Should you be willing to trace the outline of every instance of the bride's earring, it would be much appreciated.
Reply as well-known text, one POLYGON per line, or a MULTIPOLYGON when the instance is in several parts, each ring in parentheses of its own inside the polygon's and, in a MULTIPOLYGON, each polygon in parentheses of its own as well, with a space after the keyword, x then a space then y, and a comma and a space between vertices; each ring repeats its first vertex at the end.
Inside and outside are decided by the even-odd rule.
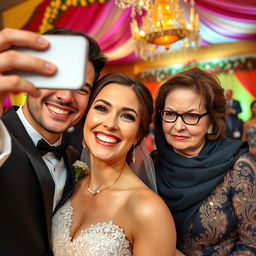
POLYGON ((135 163, 135 159, 136 161, 135 156, 135 146, 133 144, 132 149, 133 149, 132 154, 132 162, 135 163))

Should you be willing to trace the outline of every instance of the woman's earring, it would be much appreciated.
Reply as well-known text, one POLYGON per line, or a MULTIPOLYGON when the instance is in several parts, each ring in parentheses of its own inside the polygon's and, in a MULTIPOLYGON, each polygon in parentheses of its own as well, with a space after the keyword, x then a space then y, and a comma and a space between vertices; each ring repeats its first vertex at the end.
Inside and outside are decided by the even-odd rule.
POLYGON ((213 125, 210 125, 210 127, 208 127, 207 135, 212 135, 213 133, 213 125))
POLYGON ((212 130, 208 130, 210 131, 207 131, 207 135, 212 135, 212 130))
POLYGON ((133 147, 132 156, 132 162, 135 163, 135 159, 136 161, 135 156, 135 146, 133 144, 132 149, 133 147))

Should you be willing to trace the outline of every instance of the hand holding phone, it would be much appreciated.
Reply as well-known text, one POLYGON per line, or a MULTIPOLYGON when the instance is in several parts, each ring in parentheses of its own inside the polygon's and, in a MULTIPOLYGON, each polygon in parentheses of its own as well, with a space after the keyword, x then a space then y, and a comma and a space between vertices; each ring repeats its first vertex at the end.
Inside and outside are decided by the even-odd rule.
POLYGON ((23 92, 27 93, 32 96, 36 97, 40 94, 38 90, 30 83, 18 77, 11 76, 5 75, 4 71, 5 72, 16 69, 25 70, 35 70, 35 72, 47 74, 53 74, 56 70, 56 66, 48 64, 46 69, 46 61, 39 59, 30 60, 32 59, 27 56, 22 54, 17 51, 13 51, 11 47, 25 46, 30 48, 37 49, 42 51, 49 47, 49 42, 36 33, 24 30, 15 29, 9 28, 5 28, 0 31, 0 96, 0 117, 3 111, 3 104, 4 98, 8 93, 13 92, 23 92))
POLYGON ((66 89, 75 90, 80 88, 84 85, 85 81, 85 75, 87 61, 88 51, 88 44, 87 40, 83 36, 75 35, 47 34, 49 35, 41 35, 49 41, 50 45, 48 49, 44 51, 40 51, 22 48, 15 48, 20 52, 46 60, 53 63, 57 66, 57 70, 55 74, 50 76, 44 75, 29 71, 14 70, 6 73, 11 74, 15 74, 33 83, 37 88, 56 89, 66 89))

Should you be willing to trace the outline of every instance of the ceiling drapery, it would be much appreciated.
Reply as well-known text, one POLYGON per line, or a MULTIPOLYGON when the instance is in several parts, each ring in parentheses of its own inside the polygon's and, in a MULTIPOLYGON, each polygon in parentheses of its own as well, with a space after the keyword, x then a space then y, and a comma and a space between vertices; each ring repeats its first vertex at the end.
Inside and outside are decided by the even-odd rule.
MULTIPOLYGON (((104 52, 108 55, 110 64, 119 64, 132 62, 138 60, 133 51, 133 43, 130 30, 130 9, 123 10, 119 8, 114 4, 114 0, 110 0, 103 4, 96 2, 87 6, 70 6, 67 10, 63 11, 54 24, 55 27, 65 27, 79 31, 83 31, 91 35, 98 41, 104 52)), ((211 1, 213 0, 195 0, 196 8, 199 14, 201 23, 200 30, 201 39, 203 45, 208 45, 227 42, 242 41, 256 41, 256 4, 255 0, 239 0, 235 1, 231 0, 211 1)), ((46 0, 37 6, 31 18, 23 28, 28 30, 37 31, 42 22, 43 16, 46 9, 50 4, 51 0, 46 0)))

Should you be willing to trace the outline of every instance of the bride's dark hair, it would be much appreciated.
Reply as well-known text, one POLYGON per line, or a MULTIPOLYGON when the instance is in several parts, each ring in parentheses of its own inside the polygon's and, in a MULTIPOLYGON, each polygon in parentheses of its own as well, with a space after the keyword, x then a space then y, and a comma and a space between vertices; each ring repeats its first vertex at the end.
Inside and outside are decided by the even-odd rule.
MULTIPOLYGON (((87 111, 89 110, 94 100, 98 94, 103 88, 109 84, 117 84, 129 87, 134 91, 138 99, 140 105, 140 109, 141 117, 140 126, 138 134, 138 141, 136 147, 141 142, 143 138, 149 134, 149 127, 152 120, 153 106, 153 101, 152 96, 148 88, 144 84, 137 80, 132 78, 126 74, 120 73, 111 73, 104 76, 96 82, 94 86, 93 91, 90 98, 89 105, 87 111)), ((126 159, 129 164, 131 161, 133 148, 131 148, 128 153, 126 159)))

